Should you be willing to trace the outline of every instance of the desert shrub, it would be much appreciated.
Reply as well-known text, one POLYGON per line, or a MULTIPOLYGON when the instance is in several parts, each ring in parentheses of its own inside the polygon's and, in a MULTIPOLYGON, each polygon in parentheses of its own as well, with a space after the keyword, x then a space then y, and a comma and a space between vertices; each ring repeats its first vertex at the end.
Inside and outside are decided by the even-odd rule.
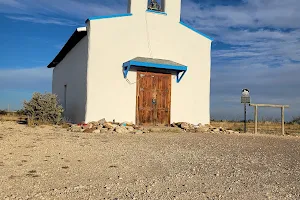
POLYGON ((0 115, 6 115, 7 113, 8 112, 4 110, 0 110, 0 115))
POLYGON ((18 110, 17 109, 16 114, 19 116, 25 115, 25 111, 22 109, 18 110))
POLYGON ((23 106, 24 113, 28 118, 28 124, 31 125, 38 124, 57 124, 61 122, 62 120, 63 106, 59 105, 58 100, 56 95, 49 93, 42 94, 38 92, 34 93, 30 101, 24 101, 23 106))
POLYGON ((241 127, 237 127, 233 128, 234 131, 241 132, 245 130, 241 127))
POLYGON ((292 121, 290 122, 293 124, 300 124, 300 116, 296 117, 293 117, 292 121))

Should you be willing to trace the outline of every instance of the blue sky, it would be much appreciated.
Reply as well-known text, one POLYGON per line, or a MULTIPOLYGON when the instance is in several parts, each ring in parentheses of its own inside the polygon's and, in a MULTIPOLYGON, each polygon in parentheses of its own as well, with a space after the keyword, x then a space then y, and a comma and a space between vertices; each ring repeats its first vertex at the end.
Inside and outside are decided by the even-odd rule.
MULTIPOLYGON (((195 0, 182 0, 182 13, 181 20, 215 39, 212 45, 211 103, 211 116, 216 119, 242 119, 243 113, 243 107, 240 103, 240 93, 244 87, 249 88, 253 103, 289 104, 291 108, 286 110, 287 120, 300 115, 300 29, 300 0, 294 0, 195 0)), ((85 20, 91 16, 118 14, 126 13, 127 7, 127 0, 55 0, 48 1, 44 0, 0 0, 1 47, 0 62, 0 109, 6 109, 8 104, 14 109, 20 109, 23 99, 29 99, 34 91, 45 92, 51 92, 51 82, 52 70, 45 68, 47 66, 77 27, 85 25, 85 20)), ((266 118, 280 118, 280 109, 260 109, 260 116, 266 118)), ((249 108, 248 118, 253 118, 253 108, 249 108)))

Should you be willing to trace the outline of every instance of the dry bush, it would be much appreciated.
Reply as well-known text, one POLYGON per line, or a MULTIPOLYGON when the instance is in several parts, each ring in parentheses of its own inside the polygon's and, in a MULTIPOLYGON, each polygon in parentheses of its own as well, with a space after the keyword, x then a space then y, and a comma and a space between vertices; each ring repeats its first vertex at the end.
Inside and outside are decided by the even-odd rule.
POLYGON ((24 105, 23 109, 26 116, 28 117, 27 122, 29 126, 33 125, 48 124, 57 124, 61 122, 62 120, 63 107, 58 103, 57 96, 53 94, 49 93, 42 94, 40 93, 34 93, 31 100, 29 102, 25 101, 24 100, 24 105))
POLYGON ((17 109, 16 114, 20 116, 24 116, 25 115, 25 111, 22 109, 19 110, 18 111, 17 109))
POLYGON ((293 124, 300 124, 300 116, 296 117, 293 117, 292 121, 290 122, 293 124))
POLYGON ((7 113, 8 112, 4 110, 0 110, 0 115, 6 115, 7 113))

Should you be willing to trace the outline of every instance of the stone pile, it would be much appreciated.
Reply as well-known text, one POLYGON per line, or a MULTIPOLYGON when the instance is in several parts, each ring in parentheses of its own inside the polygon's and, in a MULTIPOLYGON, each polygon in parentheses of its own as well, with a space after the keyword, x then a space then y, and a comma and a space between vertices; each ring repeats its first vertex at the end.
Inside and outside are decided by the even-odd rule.
POLYGON ((236 133, 240 133, 232 130, 227 130, 221 127, 217 128, 212 126, 208 124, 204 125, 201 124, 195 125, 185 122, 178 122, 176 123, 172 123, 171 126, 174 127, 179 128, 186 132, 203 132, 216 133, 231 134, 236 133))
POLYGON ((102 120, 90 122, 86 124, 84 123, 69 125, 68 131, 74 132, 93 133, 127 133, 138 134, 142 134, 148 132, 144 128, 137 126, 130 122, 117 123, 115 122, 108 122, 104 119, 100 119, 102 120))
POLYGON ((186 122, 182 122, 172 123, 170 128, 166 128, 153 127, 147 128, 138 126, 130 122, 116 123, 118 122, 108 122, 104 119, 88 123, 87 124, 83 123, 74 125, 70 124, 69 125, 67 130, 72 132, 95 133, 117 133, 122 134, 124 133, 141 134, 149 132, 195 132, 216 133, 231 134, 236 133, 240 133, 235 131, 230 130, 226 130, 221 127, 217 128, 210 125, 201 125, 203 124, 194 125, 186 122))

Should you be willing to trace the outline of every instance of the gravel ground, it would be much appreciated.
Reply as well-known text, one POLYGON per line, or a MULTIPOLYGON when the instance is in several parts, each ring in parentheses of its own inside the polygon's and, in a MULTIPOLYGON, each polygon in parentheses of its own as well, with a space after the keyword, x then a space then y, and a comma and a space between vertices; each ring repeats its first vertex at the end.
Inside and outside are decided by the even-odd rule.
POLYGON ((49 127, 42 127, 31 128, 11 122, 0 122, 0 199, 91 199, 109 199, 113 200, 132 199, 228 199, 300 199, 300 138, 288 136, 281 136, 240 134, 184 133, 149 133, 140 135, 124 134, 109 134, 71 133, 59 128, 49 127))

